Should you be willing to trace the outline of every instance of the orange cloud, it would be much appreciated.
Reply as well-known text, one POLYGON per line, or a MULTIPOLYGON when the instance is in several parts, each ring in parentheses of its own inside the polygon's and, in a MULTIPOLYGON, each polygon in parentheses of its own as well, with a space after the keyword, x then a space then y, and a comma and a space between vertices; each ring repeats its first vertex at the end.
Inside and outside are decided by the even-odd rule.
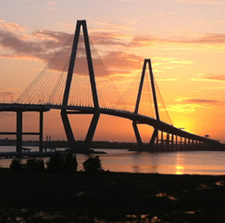
POLYGON ((93 35, 91 36, 91 40, 95 45, 99 45, 108 46, 106 45, 115 46, 122 46, 126 47, 126 43, 123 41, 124 35, 122 35, 115 33, 106 33, 103 32, 99 33, 93 33, 93 35))
POLYGON ((179 99, 175 101, 180 101, 180 104, 178 104, 170 106, 169 107, 168 109, 175 111, 195 111, 195 108, 203 108, 215 106, 225 106, 225 101, 216 100, 208 99, 179 99))
POLYGON ((199 77, 190 79, 193 81, 206 81, 221 82, 225 82, 225 75, 213 75, 199 74, 199 77))
POLYGON ((209 106, 214 105, 224 106, 225 104, 225 102, 216 100, 204 99, 186 99, 181 102, 190 104, 203 105, 211 105, 209 106))
MULTIPOLYGON (((179 44, 221 44, 225 44, 225 35, 221 34, 207 34, 195 36, 194 38, 185 39, 169 40, 154 36, 131 36, 122 34, 116 31, 116 29, 120 29, 124 28, 114 24, 108 24, 103 21, 105 27, 115 27, 115 31, 116 32, 96 32, 91 33, 92 39, 96 46, 99 47, 98 52, 91 46, 96 76, 106 76, 109 74, 114 75, 115 79, 125 80, 130 75, 137 73, 142 67, 143 57, 136 54, 131 54, 126 51, 127 47, 132 48, 142 48, 150 45, 154 46, 158 44, 170 44, 174 43, 179 44), (99 52, 101 55, 101 60, 98 54, 99 52)), ((0 30, 0 48, 4 50, 0 55, 0 57, 41 60, 45 62, 50 61, 48 65, 48 69, 58 71, 67 72, 73 36, 67 33, 47 30, 38 30, 30 34, 31 35, 24 34, 26 29, 16 24, 1 21, 0 30)), ((190 61, 177 58, 167 58, 155 57, 153 66, 157 66, 163 63, 163 69, 170 68, 172 64, 178 64, 184 66, 194 63, 190 61)), ((84 47, 82 44, 82 37, 80 39, 77 57, 76 73, 83 75, 87 70, 87 68, 84 69, 82 64, 86 59, 84 47)), ((213 81, 211 80, 223 81, 223 76, 215 76, 213 77, 205 77, 205 80, 213 81)), ((164 81, 173 81, 176 79, 164 79, 164 81)), ((195 80, 203 80, 203 78, 201 77, 195 80)), ((160 68, 156 71, 160 72, 160 68)))
POLYGON ((0 30, 3 30, 8 31, 12 33, 20 33, 24 32, 27 28, 20 25, 21 24, 13 23, 9 22, 8 24, 5 20, 0 20, 0 30))
POLYGON ((186 36, 182 38, 182 37, 170 39, 167 39, 161 38, 157 36, 137 36, 132 39, 132 41, 126 46, 133 47, 140 47, 152 45, 157 46, 155 45, 170 44, 182 44, 182 48, 183 46, 183 44, 188 44, 205 45, 214 46, 215 44, 217 48, 218 46, 216 45, 221 45, 225 44, 225 34, 219 34, 209 33, 199 34, 197 35, 193 33, 191 37, 190 34, 188 38, 186 36))
MULTIPOLYGON (((7 28, 13 25, 5 25, 5 29, 0 29, 0 47, 3 49, 8 50, 8 53, 1 54, 0 57, 15 58, 20 58, 39 59, 45 61, 49 61, 55 54, 57 58, 61 57, 61 59, 56 61, 58 63, 66 65, 66 61, 70 54, 73 39, 71 34, 62 32, 58 32, 46 30, 41 30, 33 32, 31 36, 27 36, 26 41, 22 38, 24 35, 20 33, 16 33, 7 28), (60 47, 64 44, 66 45, 59 51, 60 47), (65 44, 65 43, 69 38, 69 41, 65 44), (67 59, 62 59, 65 57, 67 59)), ((143 58, 134 54, 130 54, 120 51, 116 52, 110 51, 104 53, 103 58, 106 67, 114 73, 122 67, 124 73, 126 69, 140 68, 140 62, 143 58)), ((111 34, 105 35, 105 38, 101 32, 98 36, 93 35, 94 41, 97 45, 101 45, 122 46, 126 44, 123 41, 117 38, 116 35, 111 34)), ((77 56, 78 60, 86 56, 85 54, 84 45, 82 45, 82 38, 79 43, 79 48, 77 56)), ((99 58, 97 52, 93 57, 94 61, 99 58)), ((60 69, 62 69, 62 65, 59 65, 60 69)), ((52 62, 54 63, 54 58, 52 62)))
MULTIPOLYGON (((16 55, 19 56, 24 57, 24 55, 37 58, 46 61, 48 61, 71 36, 70 34, 64 32, 60 32, 45 30, 41 30, 33 32, 32 35, 25 35, 24 32, 25 28, 17 24, 11 23, 6 23, 5 21, 1 21, 0 26, 0 47, 3 49, 8 50, 8 55, 12 57, 16 55)), ((155 46, 163 44, 184 44, 188 44, 209 45, 211 46, 219 44, 225 44, 225 34, 204 34, 193 37, 182 39, 165 39, 155 36, 132 36, 126 35, 116 32, 93 32, 91 34, 92 38, 91 38, 96 46, 103 46, 105 51, 107 45, 108 55, 112 54, 116 47, 121 51, 125 51, 126 48, 140 48, 148 46, 155 46), (124 47, 124 49, 120 47, 124 47)), ((175 58, 170 58, 170 64, 176 63, 183 64, 190 64, 193 62, 189 61, 182 60, 175 58)), ((71 46, 72 40, 67 44, 71 46)), ((112 27, 116 24, 111 24, 112 27)))
POLYGON ((53 56, 66 41, 71 35, 66 33, 60 32, 48 31, 46 30, 33 32, 32 35, 28 35, 24 34, 25 28, 17 24, 2 22, 1 20, 0 27, 0 48, 8 50, 8 53, 4 55, 2 53, 0 56, 17 57, 21 57, 23 58, 28 57, 35 58, 46 61, 53 57, 53 56))
POLYGON ((223 0, 222 1, 220 0, 215 1, 217 0, 175 0, 175 1, 188 3, 195 4, 200 4, 215 5, 219 5, 224 6, 225 4, 223 0))
POLYGON ((199 109, 206 109, 218 107, 225 107, 225 101, 208 99, 196 98, 198 99, 192 98, 188 98, 184 99, 180 98, 175 101, 180 102, 172 105, 167 105, 167 110, 172 112, 185 113, 191 113, 195 112, 199 109))

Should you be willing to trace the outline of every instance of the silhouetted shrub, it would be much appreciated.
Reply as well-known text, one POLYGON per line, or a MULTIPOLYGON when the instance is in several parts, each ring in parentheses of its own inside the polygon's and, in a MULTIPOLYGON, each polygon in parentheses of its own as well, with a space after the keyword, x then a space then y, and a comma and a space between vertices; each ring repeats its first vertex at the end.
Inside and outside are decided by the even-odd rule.
POLYGON ((55 154, 55 155, 51 157, 49 161, 46 163, 47 167, 47 170, 50 172, 61 173, 70 172, 76 172, 77 170, 77 161, 76 156, 72 154, 68 154, 65 156, 63 156, 58 153, 55 154))
POLYGON ((63 163, 63 168, 65 172, 76 172, 77 170, 78 163, 77 160, 76 156, 70 153, 69 153, 65 156, 64 165, 63 163))
POLYGON ((51 157, 50 157, 49 161, 46 162, 47 168, 48 171, 53 172, 60 172, 62 171, 63 161, 63 157, 58 153, 56 153, 56 154, 51 157))
POLYGON ((10 165, 10 169, 14 171, 18 171, 22 170, 22 163, 21 165, 20 160, 16 159, 13 159, 10 165))
POLYGON ((97 157, 92 157, 85 161, 83 164, 84 171, 88 173, 98 173, 103 171, 100 158, 98 157, 100 156, 95 156, 97 157))
POLYGON ((26 162, 26 169, 31 171, 40 172, 45 170, 44 162, 43 160, 39 160, 35 158, 28 158, 26 162))

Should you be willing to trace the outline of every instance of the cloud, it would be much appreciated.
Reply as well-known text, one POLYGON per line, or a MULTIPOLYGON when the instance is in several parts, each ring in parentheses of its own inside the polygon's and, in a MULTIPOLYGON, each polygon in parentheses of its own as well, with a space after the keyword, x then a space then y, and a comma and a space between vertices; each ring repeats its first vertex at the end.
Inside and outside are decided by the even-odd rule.
MULTIPOLYGON (((36 31, 29 35, 23 33, 24 28, 16 24, 7 23, 2 20, 2 25, 0 28, 0 47, 8 52, 0 55, 0 56, 9 58, 34 59, 41 60, 47 63, 55 54, 55 57, 52 61, 52 65, 58 63, 58 65, 56 68, 51 67, 51 69, 57 69, 58 66, 61 69, 62 69, 63 64, 65 65, 70 54, 73 38, 73 36, 67 33, 47 30, 40 30, 36 31), (63 48, 60 47, 64 44, 63 48), (66 45, 64 43, 67 41, 66 45)), ((106 51, 102 57, 106 66, 110 69, 115 71, 123 67, 123 70, 137 68, 140 64, 140 62, 143 58, 133 54, 129 54, 121 51, 114 52, 109 50, 110 51, 106 51)), ((118 38, 116 34, 110 33, 106 34, 100 33, 97 35, 93 34, 94 44, 107 46, 109 45, 114 46, 125 46, 125 44, 122 40, 118 38)), ((77 52, 77 59, 80 60, 85 56, 84 43, 82 43, 82 38, 80 38, 79 44, 79 48, 77 52)), ((97 59, 98 56, 96 52, 97 57, 93 57, 93 61, 97 59)))
MULTIPOLYGON (((50 59, 59 49, 66 41, 71 35, 67 33, 47 30, 42 30, 34 31, 31 35, 25 34, 26 28, 14 23, 6 23, 3 19, 0 22, 0 47, 8 51, 8 53, 0 55, 0 56, 11 57, 9 56, 16 57, 26 58, 30 57, 32 59, 37 58, 46 61, 50 59)), ((165 44, 191 44, 212 45, 225 44, 225 34, 203 34, 187 38, 168 39, 164 39, 157 36, 131 36, 120 33, 115 31, 117 28, 115 24, 105 24, 104 21, 105 26, 116 27, 114 31, 109 32, 105 32, 97 31, 91 33, 91 38, 93 42, 96 46, 106 47, 112 47, 106 49, 114 51, 116 49, 120 51, 124 51, 128 48, 140 48, 150 46, 154 46, 165 44)), ((186 61, 175 58, 169 62, 172 63, 178 63, 182 64, 187 63, 189 64, 193 62, 189 61, 186 61)), ((72 44, 71 42, 68 44, 72 44)))
POLYGON ((118 46, 118 47, 122 46, 126 47, 128 45, 121 39, 125 36, 119 34, 113 33, 108 33, 100 32, 98 33, 92 33, 91 37, 91 41, 96 45, 101 45, 106 46, 110 45, 111 46, 118 46))
POLYGON ((213 76, 208 76, 203 79, 209 80, 216 81, 223 81, 224 83, 225 79, 225 75, 217 75, 213 76))
MULTIPOLYGON (((102 68, 98 70, 99 77, 100 76, 108 75, 108 73, 116 75, 120 74, 127 74, 141 69, 144 58, 135 54, 131 54, 127 49, 148 47, 163 44, 213 44, 225 44, 225 35, 221 34, 206 34, 198 35, 192 38, 167 40, 156 36, 130 36, 118 31, 124 28, 119 25, 103 22, 105 21, 100 21, 99 23, 111 30, 113 26, 115 31, 107 32, 92 30, 91 34, 91 38, 97 48, 96 52, 92 54, 95 66, 102 68), (100 58, 98 54, 99 52, 101 55, 102 61, 96 61, 100 58), (107 67, 109 73, 104 69, 101 67, 107 67)), ((3 50, 0 57, 39 60, 46 62, 50 61, 47 69, 56 70, 61 70, 67 72, 72 43, 73 39, 73 35, 67 33, 47 30, 36 30, 29 34, 27 28, 15 23, 8 23, 1 19, 0 24, 0 48, 3 50)), ((159 57, 154 60, 156 64, 164 63, 164 68, 166 67, 170 68, 174 64, 182 65, 182 66, 191 64, 194 62, 177 58, 159 58, 159 57)), ((77 60, 85 60, 86 54, 85 56, 84 43, 82 46, 82 37, 79 44, 79 47, 77 56, 77 60)), ((81 74, 84 73, 81 67, 76 71, 81 74)), ((206 77, 205 80, 216 80, 211 77, 206 77)), ((222 77, 216 76, 217 80, 223 81, 222 77)), ((201 77, 197 80, 203 80, 201 77)))
POLYGON ((223 0, 175 0, 175 1, 188 3, 195 4, 199 4, 214 5, 225 6, 225 4, 223 0))
POLYGON ((225 107, 225 101, 208 99, 200 99, 202 98, 196 99, 191 98, 185 99, 180 98, 175 101, 180 102, 173 105, 168 105, 167 108, 168 111, 181 112, 186 112, 191 113, 189 112, 194 112, 198 109, 201 108, 205 109, 206 108, 223 107, 225 107))
POLYGON ((199 77, 193 78, 190 80, 195 81, 204 81, 219 82, 225 82, 225 75, 212 75, 202 74, 198 74, 199 77))
POLYGON ((163 63, 164 65, 165 63, 172 64, 189 64, 187 65, 193 64, 193 62, 189 60, 185 60, 180 58, 170 57, 154 57, 154 59, 156 62, 157 63, 160 65, 163 63))
POLYGON ((218 103, 220 101, 215 100, 205 99, 186 99, 182 101, 183 103, 194 104, 199 104, 210 105, 214 105, 218 103))
POLYGON ((191 34, 183 36, 177 37, 176 39, 176 37, 169 39, 162 38, 158 36, 137 36, 133 38, 131 42, 126 45, 129 47, 135 47, 154 46, 161 45, 182 44, 182 48, 184 44, 192 44, 200 46, 203 46, 218 47, 218 45, 224 45, 225 43, 225 34, 205 33, 201 34, 195 33, 191 33, 191 34))
POLYGON ((127 48, 136 48, 151 47, 155 47, 163 45, 172 45, 176 44, 181 45, 183 50, 186 44, 186 49, 194 46, 202 47, 219 48, 217 47, 225 44, 225 34, 215 33, 187 33, 179 35, 179 37, 174 37, 169 39, 163 38, 159 36, 149 35, 144 35, 130 36, 115 32, 95 32, 91 34, 91 38, 95 45, 111 46, 115 46, 127 48))
MULTIPOLYGON (((224 1, 222 0, 170 0, 172 1, 181 2, 193 4, 200 4, 215 5, 223 5, 221 6, 225 5, 224 1)), ((125 2, 140 1, 141 0, 137 0, 121 0, 119 1, 125 2)), ((162 0, 160 1, 168 2, 168 0, 162 0)), ((150 0, 142 0, 141 1, 152 1, 150 0)))
POLYGON ((129 54, 122 51, 112 52, 108 52, 108 54, 102 57, 107 67, 111 67, 113 69, 118 69, 120 68, 125 69, 127 70, 140 68, 141 62, 143 61, 143 57, 133 54, 129 54))
POLYGON ((29 58, 34 59, 34 58, 42 60, 47 61, 53 56, 71 35, 61 32, 56 32, 44 30, 45 31, 38 31, 34 32, 29 36, 22 33, 23 29, 19 26, 10 24, 4 24, 0 28, 0 47, 8 51, 8 54, 1 54, 0 56, 3 57, 22 58, 29 58))
POLYGON ((9 22, 8 24, 5 20, 0 20, 0 30, 3 30, 8 31, 14 33, 20 33, 25 31, 26 29, 27 28, 20 25, 21 24, 13 23, 9 22))
MULTIPOLYGON (((163 2, 173 1, 178 2, 182 2, 191 4, 206 5, 213 5, 224 6, 225 4, 223 0, 160 0, 163 2)), ((121 0, 119 1, 126 2, 142 1, 154 1, 152 0, 121 0)))
POLYGON ((214 106, 225 106, 225 101, 218 100, 208 99, 182 99, 180 100, 182 104, 192 104, 196 106, 197 107, 207 107, 211 106, 209 107, 214 106))
POLYGON ((163 45, 172 45, 176 44, 180 45, 181 49, 185 49, 185 45, 187 45, 186 48, 194 47, 198 46, 199 47, 207 47, 214 48, 218 49, 218 46, 222 46, 225 45, 225 34, 221 33, 190 33, 184 32, 186 33, 181 34, 180 33, 178 37, 175 36, 171 38, 163 38, 159 36, 147 35, 142 35, 134 36, 125 46, 134 48, 137 47, 147 47, 145 46, 155 47, 163 45))
POLYGON ((193 37, 192 39, 181 40, 177 42, 183 43, 187 43, 202 44, 225 44, 225 34, 206 33, 204 34, 202 34, 197 37, 193 37))
POLYGON ((196 106, 190 105, 191 104, 186 105, 182 104, 176 104, 174 105, 167 105, 167 109, 168 111, 179 112, 183 112, 181 113, 186 112, 194 112, 196 110, 196 106))

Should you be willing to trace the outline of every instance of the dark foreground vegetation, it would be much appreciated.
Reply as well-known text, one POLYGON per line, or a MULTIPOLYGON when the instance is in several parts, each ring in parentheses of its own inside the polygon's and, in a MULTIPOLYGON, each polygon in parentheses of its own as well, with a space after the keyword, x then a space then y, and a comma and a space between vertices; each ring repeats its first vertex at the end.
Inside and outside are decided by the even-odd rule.
MULTIPOLYGON (((35 222, 39 223, 46 222, 73 222, 77 223, 94 222, 162 222, 225 222, 225 176, 168 175, 146 174, 117 173, 101 171, 94 172, 85 171, 79 172, 31 171, 26 169, 17 171, 10 169, 0 169, 0 222, 35 222)), ((93 160, 86 166, 94 165, 93 160)))

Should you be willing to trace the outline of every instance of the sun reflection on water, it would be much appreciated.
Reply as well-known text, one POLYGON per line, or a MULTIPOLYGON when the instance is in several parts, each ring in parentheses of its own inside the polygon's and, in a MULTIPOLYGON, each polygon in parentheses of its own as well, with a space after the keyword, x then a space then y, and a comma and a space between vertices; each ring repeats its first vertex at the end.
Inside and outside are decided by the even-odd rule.
POLYGON ((176 160, 176 164, 175 169, 176 167, 176 173, 177 175, 181 175, 184 174, 184 165, 183 164, 184 158, 182 153, 177 153, 176 160))
POLYGON ((178 166, 180 165, 176 166, 176 174, 179 175, 185 174, 184 173, 184 167, 182 166, 178 166))

